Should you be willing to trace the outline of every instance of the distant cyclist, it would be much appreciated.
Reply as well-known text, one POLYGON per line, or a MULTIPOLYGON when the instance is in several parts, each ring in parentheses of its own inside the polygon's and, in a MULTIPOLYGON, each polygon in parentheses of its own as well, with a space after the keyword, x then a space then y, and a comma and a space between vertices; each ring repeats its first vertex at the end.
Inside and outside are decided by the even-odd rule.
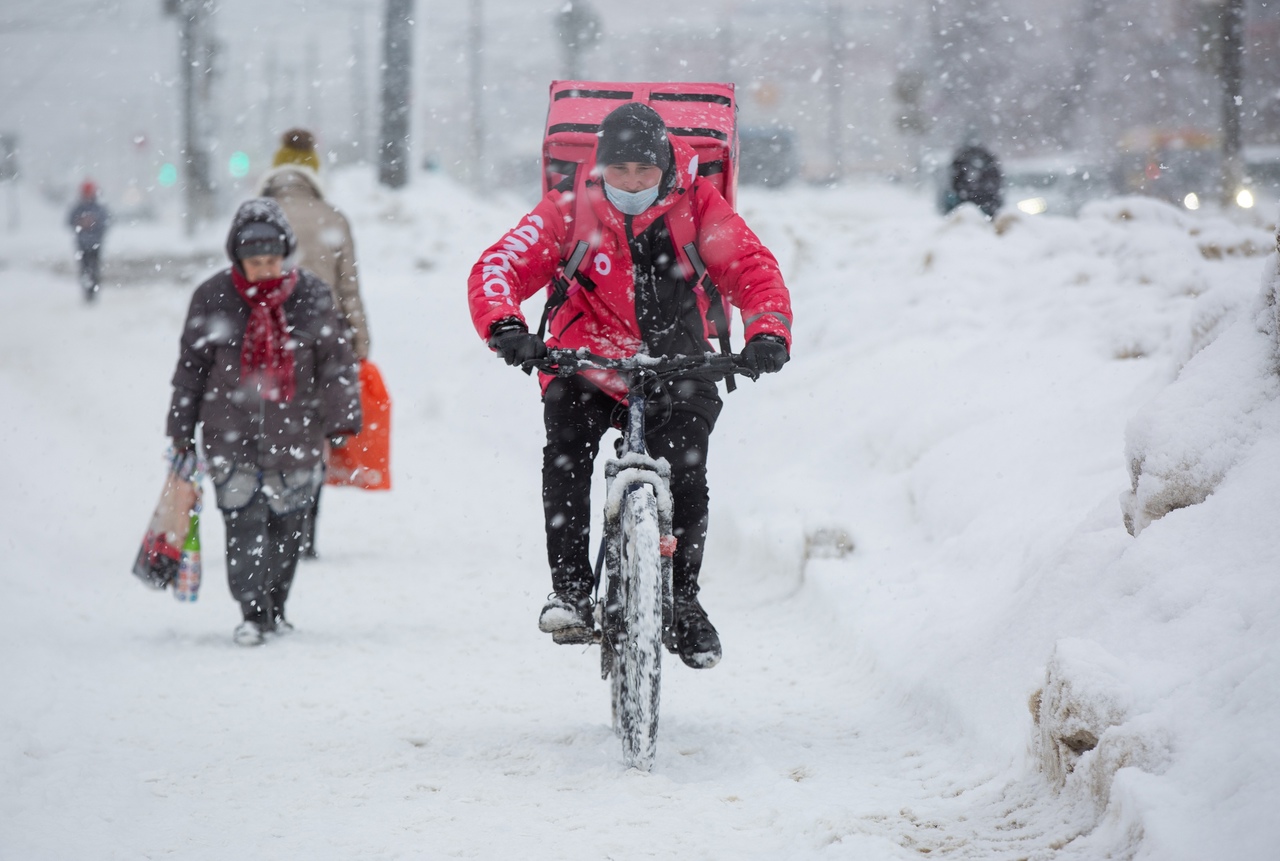
MULTIPOLYGON (((699 354, 712 351, 704 322, 707 306, 678 267, 671 226, 673 219, 692 219, 697 249, 719 291, 742 311, 747 341, 743 359, 758 372, 777 372, 789 360, 792 314, 789 295, 776 260, 710 182, 697 175, 693 149, 668 133, 660 116, 650 107, 634 101, 616 109, 601 124, 591 178, 584 184, 590 214, 601 233, 567 298, 551 312, 548 343, 529 331, 519 305, 550 283, 574 234, 575 203, 571 180, 552 190, 518 226, 483 253, 471 272, 467 291, 476 331, 511 366, 546 356, 547 347, 584 348, 603 356, 699 354)), ((626 419, 618 407, 627 389, 613 372, 588 371, 565 379, 541 375, 547 440, 543 460, 543 503, 553 591, 539 616, 539 629, 547 633, 592 626, 593 569, 589 558, 590 492, 594 459, 604 432, 626 419)), ((683 662, 698 669, 714 666, 723 654, 718 634, 698 600, 700 571, 708 524, 707 458, 710 435, 723 405, 713 382, 693 376, 673 379, 653 399, 646 437, 650 454, 671 463, 676 547, 673 563, 674 639, 683 662)))
POLYGON ((80 281, 86 301, 93 301, 100 289, 101 246, 110 220, 108 211, 98 200, 98 188, 92 180, 85 180, 81 186, 79 199, 68 216, 68 223, 74 233, 77 246, 77 257, 80 267, 80 281))

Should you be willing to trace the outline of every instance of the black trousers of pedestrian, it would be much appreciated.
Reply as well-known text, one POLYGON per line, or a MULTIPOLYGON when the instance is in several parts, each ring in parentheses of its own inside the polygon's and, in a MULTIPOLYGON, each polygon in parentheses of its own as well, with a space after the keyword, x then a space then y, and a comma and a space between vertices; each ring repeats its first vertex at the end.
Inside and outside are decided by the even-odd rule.
MULTIPOLYGON (((590 494, 594 460, 605 432, 612 426, 619 404, 611 397, 580 376, 553 379, 544 395, 544 420, 547 436, 543 465, 543 498, 548 554, 554 591, 588 591, 593 584, 594 570, 588 553, 591 516, 590 494)), ((672 469, 673 530, 678 542, 673 561, 673 589, 676 595, 696 596, 707 530, 709 501, 706 470, 707 452, 714 419, 676 404, 665 422, 646 421, 646 443, 653 458, 666 458, 672 469)))
POLYGON ((260 490, 255 492, 250 503, 242 509, 222 511, 226 528, 227 550, 226 554, 229 587, 233 597, 240 602, 245 618, 267 621, 282 614, 297 568, 301 538, 308 513, 307 508, 280 516, 272 511, 264 494, 260 490))
POLYGON ((93 246, 79 251, 81 285, 86 295, 86 299, 91 299, 98 290, 100 282, 100 246, 93 246))
POLYGON ((300 543, 300 554, 302 558, 318 559, 318 553, 315 544, 315 536, 320 504, 320 498, 324 485, 322 480, 316 491, 314 504, 307 510, 307 516, 304 521, 300 543))

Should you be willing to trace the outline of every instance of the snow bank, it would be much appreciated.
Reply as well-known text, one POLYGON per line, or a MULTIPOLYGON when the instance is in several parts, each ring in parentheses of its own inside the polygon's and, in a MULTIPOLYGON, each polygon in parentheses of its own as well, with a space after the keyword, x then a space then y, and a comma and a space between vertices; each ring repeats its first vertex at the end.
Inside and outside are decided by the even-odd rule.
POLYGON ((1269 262, 1260 298, 1245 309, 1225 303, 1217 294, 1208 298, 1192 324, 1193 355, 1180 370, 1177 382, 1159 395, 1130 422, 1126 435, 1131 489, 1121 497, 1126 527, 1135 535, 1168 512, 1204 501, 1261 436, 1278 428, 1280 381, 1277 376, 1275 295, 1280 278, 1274 256, 1269 262))

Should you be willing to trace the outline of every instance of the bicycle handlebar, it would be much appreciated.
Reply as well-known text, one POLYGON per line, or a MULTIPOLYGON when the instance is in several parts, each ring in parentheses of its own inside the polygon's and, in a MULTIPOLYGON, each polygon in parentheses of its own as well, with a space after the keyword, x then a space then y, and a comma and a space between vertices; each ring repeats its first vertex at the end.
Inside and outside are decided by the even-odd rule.
POLYGON ((582 348, 577 350, 551 349, 545 358, 525 363, 526 370, 536 369, 555 376, 566 377, 584 370, 611 370, 625 374, 638 373, 663 378, 686 372, 700 372, 709 377, 720 378, 733 374, 740 374, 756 381, 760 375, 747 365, 739 354, 706 353, 693 355, 657 356, 637 355, 616 358, 600 356, 582 348))

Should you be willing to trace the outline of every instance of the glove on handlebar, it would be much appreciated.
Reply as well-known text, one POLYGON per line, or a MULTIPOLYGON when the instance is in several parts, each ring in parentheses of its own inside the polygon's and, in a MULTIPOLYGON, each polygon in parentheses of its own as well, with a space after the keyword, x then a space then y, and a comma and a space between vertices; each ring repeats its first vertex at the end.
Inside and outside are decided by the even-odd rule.
POLYGON ((768 334, 759 334, 752 338, 742 351, 742 358, 746 365, 757 373, 771 373, 778 372, 789 359, 789 355, 785 342, 777 336, 768 334))
POLYGON ((488 342, 490 347, 496 351, 508 365, 517 366, 543 359, 548 353, 546 344, 536 335, 529 332, 524 324, 518 321, 513 320, 508 322, 495 324, 488 342))

